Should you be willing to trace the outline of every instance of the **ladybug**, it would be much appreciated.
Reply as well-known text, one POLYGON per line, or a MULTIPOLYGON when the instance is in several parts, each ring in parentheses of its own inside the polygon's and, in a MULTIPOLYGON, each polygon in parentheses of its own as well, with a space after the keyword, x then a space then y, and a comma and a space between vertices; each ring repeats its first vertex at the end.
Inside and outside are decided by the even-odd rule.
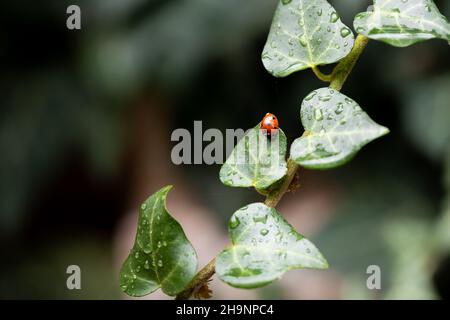
POLYGON ((279 125, 278 120, 276 116, 270 113, 267 113, 262 120, 260 126, 263 131, 263 133, 269 137, 272 137, 276 135, 278 131, 279 127, 279 125))

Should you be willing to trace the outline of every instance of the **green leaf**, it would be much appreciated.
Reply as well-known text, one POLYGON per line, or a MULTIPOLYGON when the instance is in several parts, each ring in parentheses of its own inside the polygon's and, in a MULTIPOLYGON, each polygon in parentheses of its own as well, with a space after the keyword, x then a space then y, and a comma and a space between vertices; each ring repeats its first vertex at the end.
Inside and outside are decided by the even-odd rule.
POLYGON ((264 135, 259 124, 248 131, 245 135, 238 143, 220 170, 220 179, 225 185, 235 187, 254 187, 262 193, 272 185, 284 177, 287 171, 287 166, 285 158, 286 150, 286 137, 283 131, 279 129, 277 134, 270 138, 264 135))
POLYGON ((216 259, 216 271, 220 279, 234 287, 245 288, 261 287, 279 278, 286 272, 292 269, 308 268, 321 269, 328 268, 328 263, 315 246, 308 240, 299 234, 295 230, 276 210, 261 203, 253 203, 235 212, 229 221, 229 229, 232 245, 220 253, 216 259))
POLYGON ((357 32, 366 36, 372 39, 381 41, 397 47, 405 47, 429 39, 438 38, 450 41, 450 25, 446 18, 439 11, 435 4, 432 0, 374 0, 373 11, 360 13, 355 17, 354 26, 357 32))
POLYGON ((171 190, 172 186, 166 186, 147 199, 141 206, 139 215, 138 228, 134 246, 122 267, 120 274, 120 281, 121 289, 130 296, 144 296, 160 288, 168 295, 174 296, 185 288, 195 275, 197 264, 196 252, 186 237, 181 226, 168 212, 165 205, 167 193, 171 190))
POLYGON ((352 31, 342 23, 336 10, 326 0, 281 0, 275 13, 271 28, 262 56, 262 60, 265 67, 271 74, 277 77, 284 77, 294 72, 321 65, 335 63, 348 55, 354 45, 354 37, 352 31))
POLYGON ((318 169, 323 169, 332 168, 343 164, 348 161, 365 145, 371 141, 388 133, 388 129, 375 123, 360 107, 355 101, 335 90, 328 88, 321 88, 310 93, 303 101, 301 109, 301 120, 305 130, 303 136, 295 140, 291 147, 291 157, 300 165, 307 168, 318 169))

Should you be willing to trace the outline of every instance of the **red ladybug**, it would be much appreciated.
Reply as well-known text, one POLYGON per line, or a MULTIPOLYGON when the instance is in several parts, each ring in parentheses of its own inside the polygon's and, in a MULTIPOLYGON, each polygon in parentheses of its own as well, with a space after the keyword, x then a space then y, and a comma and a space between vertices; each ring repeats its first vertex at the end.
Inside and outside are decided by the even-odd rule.
POLYGON ((270 113, 267 113, 262 120, 260 126, 262 130, 263 128, 263 133, 267 135, 269 137, 275 136, 278 132, 279 126, 278 120, 276 116, 270 113))

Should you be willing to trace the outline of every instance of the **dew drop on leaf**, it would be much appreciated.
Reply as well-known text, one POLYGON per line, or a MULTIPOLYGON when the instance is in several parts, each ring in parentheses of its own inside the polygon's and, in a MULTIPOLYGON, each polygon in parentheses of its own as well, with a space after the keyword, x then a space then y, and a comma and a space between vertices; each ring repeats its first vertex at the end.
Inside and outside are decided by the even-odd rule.
POLYGON ((306 101, 310 101, 317 93, 318 92, 314 91, 308 95, 305 99, 306 101))
POLYGON ((301 46, 306 47, 307 46, 307 42, 303 36, 302 36, 299 41, 301 45, 301 46))
POLYGON ((351 33, 350 29, 346 28, 348 27, 343 27, 340 31, 340 33, 343 38, 347 37, 351 33))
POLYGON ((337 114, 341 114, 343 112, 344 108, 344 107, 343 103, 339 102, 341 103, 338 103, 337 108, 336 106, 335 113, 337 114))
POLYGON ((323 114, 321 109, 315 109, 314 116, 315 120, 317 121, 321 121, 323 118, 323 114))
POLYGON ((230 220, 229 225, 230 228, 233 229, 234 229, 239 226, 240 222, 240 220, 234 215, 233 215, 230 220))
POLYGON ((336 13, 338 12, 333 12, 330 17, 330 22, 332 23, 336 23, 338 21, 339 17, 340 16, 336 13))

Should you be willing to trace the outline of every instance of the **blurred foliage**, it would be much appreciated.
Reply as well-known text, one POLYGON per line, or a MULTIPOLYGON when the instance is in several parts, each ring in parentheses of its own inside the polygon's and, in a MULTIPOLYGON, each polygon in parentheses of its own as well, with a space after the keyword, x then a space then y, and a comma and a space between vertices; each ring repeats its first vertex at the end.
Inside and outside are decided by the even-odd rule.
MULTIPOLYGON (((98 209, 106 205, 103 199, 77 194, 68 194, 66 205, 51 207, 54 212, 50 214, 39 206, 50 185, 63 178, 67 164, 77 160, 98 189, 107 185, 119 190, 128 189, 122 183, 122 159, 127 149, 125 124, 130 101, 142 92, 155 91, 162 93, 171 108, 167 132, 177 127, 190 127, 193 120, 203 119, 204 127, 229 128, 247 128, 268 111, 276 113, 290 142, 299 134, 298 108, 305 94, 323 85, 306 71, 281 80, 268 75, 261 62, 261 55, 276 4, 276 0, 101 0, 18 2, 0 2, 0 95, 0 227, 4 260, 1 266, 0 297, 43 297, 76 298, 76 294, 65 289, 65 268, 74 259, 86 273, 82 298, 114 298, 119 292, 116 274, 112 274, 111 241, 112 226, 121 212, 121 206, 114 206, 112 210, 98 209), (83 30, 71 33, 65 28, 66 6, 75 3, 81 5, 83 30), (100 238, 86 238, 86 232, 97 232, 100 238), (45 225, 51 225, 56 230, 40 229, 45 225), (98 215, 103 218, 99 221, 91 222, 98 215), (75 214, 67 210, 75 206, 75 214), (50 275, 56 280, 46 281, 50 275)), ((319 178, 339 186, 339 200, 333 218, 313 240, 329 260, 330 266, 344 276, 343 298, 430 298, 450 295, 448 282, 440 285, 438 294, 432 281, 434 272, 450 253, 450 125, 449 87, 450 83, 449 46, 440 41, 430 41, 402 50, 371 41, 342 92, 363 104, 373 119, 391 128, 391 134, 367 148, 349 164, 332 172, 308 172, 319 178), (383 285, 381 294, 365 289, 366 268, 370 263, 382 266, 383 285)), ((185 177, 192 177, 192 189, 204 190, 205 203, 218 213, 224 222, 241 203, 256 199, 250 193, 224 188, 218 178, 218 166, 182 167, 185 177)), ((347 25, 351 25, 354 15, 367 7, 371 1, 331 1, 347 25)), ((450 18, 450 1, 435 1, 442 13, 450 18)), ((47 202, 59 200, 47 195, 47 202)), ((65 184, 70 185, 76 182, 68 179, 65 184)))

